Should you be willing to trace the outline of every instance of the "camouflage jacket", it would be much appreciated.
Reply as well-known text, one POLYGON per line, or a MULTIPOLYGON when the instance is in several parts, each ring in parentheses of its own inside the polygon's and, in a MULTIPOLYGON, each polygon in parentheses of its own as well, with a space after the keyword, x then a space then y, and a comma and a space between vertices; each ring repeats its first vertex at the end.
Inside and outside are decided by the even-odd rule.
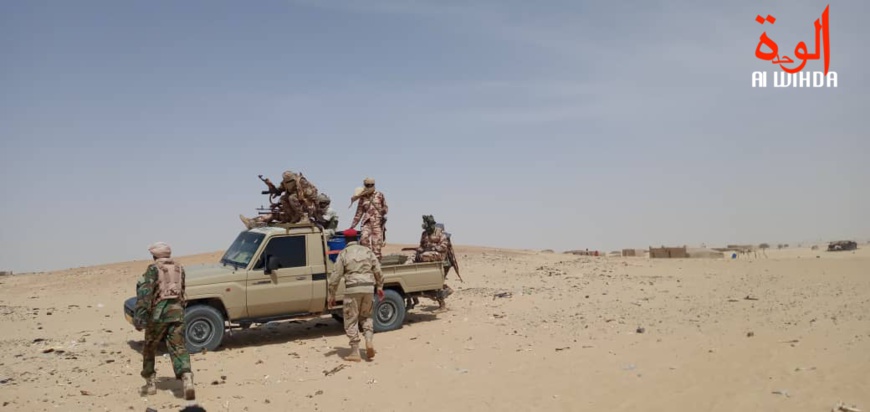
POLYGON ((439 228, 435 228, 432 234, 428 234, 425 230, 422 232, 419 246, 420 252, 430 252, 432 251, 437 252, 443 256, 446 256, 448 249, 448 240, 446 234, 439 228))
POLYGON ((281 196, 282 203, 289 202, 290 196, 298 197, 300 193, 304 199, 303 203, 309 206, 313 206, 319 193, 318 189, 303 176, 300 173, 297 177, 297 181, 290 186, 288 191, 287 185, 282 184, 278 192, 281 196))
POLYGON ((384 282, 379 261, 373 252, 368 248, 354 241, 349 243, 339 254, 336 260, 333 271, 329 276, 328 287, 329 296, 334 297, 341 279, 345 278, 345 294, 362 293, 374 293, 375 287, 382 290, 384 282))
POLYGON ((155 264, 151 264, 142 276, 137 283, 137 302, 134 311, 134 322, 143 326, 153 322, 179 322, 183 321, 184 313, 184 302, 178 299, 171 299, 155 302, 157 295, 158 270, 155 264))
POLYGON ((350 227, 354 227, 361 222, 364 226, 371 220, 373 221, 369 224, 381 225, 381 220, 388 214, 388 206, 383 193, 379 191, 375 191, 372 195, 359 199, 355 216, 350 227))

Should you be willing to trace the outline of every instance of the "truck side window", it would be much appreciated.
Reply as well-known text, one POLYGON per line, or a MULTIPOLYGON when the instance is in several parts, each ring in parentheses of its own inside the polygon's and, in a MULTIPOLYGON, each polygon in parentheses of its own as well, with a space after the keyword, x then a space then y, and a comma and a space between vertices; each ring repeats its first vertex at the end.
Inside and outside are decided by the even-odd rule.
POLYGON ((264 250, 264 251, 254 269, 259 270, 264 268, 265 256, 268 255, 276 256, 279 260, 281 268, 303 267, 307 265, 306 240, 306 236, 295 236, 277 237, 270 239, 264 250))

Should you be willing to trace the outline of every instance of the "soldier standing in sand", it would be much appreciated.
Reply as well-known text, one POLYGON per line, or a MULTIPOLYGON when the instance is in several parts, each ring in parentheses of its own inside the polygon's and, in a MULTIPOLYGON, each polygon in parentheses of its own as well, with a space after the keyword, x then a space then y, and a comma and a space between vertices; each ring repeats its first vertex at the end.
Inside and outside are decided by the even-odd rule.
POLYGON ((351 204, 359 199, 357 210, 349 229, 355 228, 358 224, 362 224, 361 229, 360 244, 371 249, 379 261, 382 257, 381 250, 384 244, 385 238, 385 232, 384 227, 386 220, 388 209, 384 194, 375 188, 375 182, 373 178, 366 178, 364 181, 364 188, 358 188, 351 200, 351 204))
POLYGON ((366 351, 367 359, 371 360, 375 355, 373 343, 373 321, 371 317, 374 303, 373 295, 375 291, 380 299, 384 298, 383 286, 384 282, 379 261, 370 249, 359 244, 356 240, 358 232, 352 228, 343 232, 345 238, 348 242, 345 248, 338 255, 332 272, 329 277, 328 284, 328 308, 334 307, 337 289, 342 278, 346 279, 343 301, 343 317, 345 329, 351 348, 351 352, 344 360, 356 362, 361 360, 359 353, 360 329, 362 329, 366 343, 366 351))
POLYGON ((137 302, 134 313, 134 324, 138 331, 145 330, 145 341, 143 351, 143 368, 140 375, 146 380, 145 392, 149 395, 157 394, 156 382, 155 357, 158 344, 163 341, 168 349, 175 377, 183 381, 184 394, 185 400, 195 400, 195 392, 189 354, 185 346, 184 324, 185 292, 185 272, 183 266, 172 259, 170 246, 162 241, 151 245, 149 249, 154 261, 147 269, 137 284, 137 302))
MULTIPOLYGON (((417 263, 426 262, 446 262, 450 246, 448 237, 441 227, 438 226, 432 215, 424 215, 420 242, 415 254, 413 262, 417 263)), ((439 309, 444 309, 446 305, 445 301, 446 297, 453 293, 453 289, 444 283, 442 290, 438 292, 436 300, 439 304, 439 309)), ((418 302, 417 298, 413 298, 412 301, 415 306, 418 302)))

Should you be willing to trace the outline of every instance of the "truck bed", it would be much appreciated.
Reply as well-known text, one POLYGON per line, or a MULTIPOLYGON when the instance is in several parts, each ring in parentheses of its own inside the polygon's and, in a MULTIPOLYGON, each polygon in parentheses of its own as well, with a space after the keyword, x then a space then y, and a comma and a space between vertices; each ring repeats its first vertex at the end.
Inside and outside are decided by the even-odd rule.
POLYGON ((394 279, 401 285, 402 289, 405 293, 411 293, 427 291, 436 291, 442 288, 444 280, 444 270, 442 262, 427 262, 425 263, 417 263, 382 266, 381 269, 386 283, 392 283, 394 279))

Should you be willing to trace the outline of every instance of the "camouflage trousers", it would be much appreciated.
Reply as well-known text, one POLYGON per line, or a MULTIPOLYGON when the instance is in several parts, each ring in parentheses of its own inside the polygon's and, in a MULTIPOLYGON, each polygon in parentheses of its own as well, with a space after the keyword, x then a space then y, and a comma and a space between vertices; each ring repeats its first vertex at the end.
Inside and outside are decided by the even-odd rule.
POLYGON ((278 213, 271 216, 271 220, 277 221, 283 223, 295 223, 299 221, 304 213, 302 208, 298 201, 299 200, 288 202, 290 206, 286 203, 283 204, 278 213))
POLYGON ((183 373, 191 372, 190 357, 185 347, 184 334, 184 322, 155 322, 151 321, 145 328, 145 342, 143 350, 143 368, 141 372, 141 376, 146 378, 155 374, 155 358, 158 346, 161 341, 165 342, 170 358, 176 378, 181 379, 183 373))
POLYGON ((438 262, 444 260, 442 254, 436 251, 425 251, 416 255, 415 260, 417 262, 438 262))
POLYGON ((301 217, 301 214, 291 214, 286 213, 282 210, 279 211, 262 215, 257 216, 250 219, 254 227, 260 227, 264 226, 269 223, 276 221, 282 223, 295 223, 299 221, 301 217))
POLYGON ((355 293, 353 294, 345 294, 343 301, 343 314, 345 330, 351 345, 358 345, 360 341, 360 330, 362 330, 366 341, 371 341, 373 337, 373 321, 372 317, 373 303, 373 293, 355 293))
POLYGON ((382 257, 381 250, 384 244, 383 227, 379 224, 368 223, 362 227, 359 239, 360 244, 369 248, 373 251, 379 261, 382 257))
MULTIPOLYGON (((426 251, 421 253, 417 253, 413 262, 421 263, 422 262, 444 262, 445 257, 440 253, 436 251, 426 251)), ((445 283, 440 291, 439 289, 434 295, 434 299, 438 302, 440 307, 445 307, 445 298, 454 292, 451 287, 445 283)), ((412 298, 415 304, 419 301, 415 298, 412 298)))
POLYGON ((316 206, 313 199, 308 199, 304 202, 300 201, 294 194, 287 201, 284 205, 289 207, 288 212, 287 221, 291 223, 295 223, 306 213, 310 219, 315 216, 316 206))

